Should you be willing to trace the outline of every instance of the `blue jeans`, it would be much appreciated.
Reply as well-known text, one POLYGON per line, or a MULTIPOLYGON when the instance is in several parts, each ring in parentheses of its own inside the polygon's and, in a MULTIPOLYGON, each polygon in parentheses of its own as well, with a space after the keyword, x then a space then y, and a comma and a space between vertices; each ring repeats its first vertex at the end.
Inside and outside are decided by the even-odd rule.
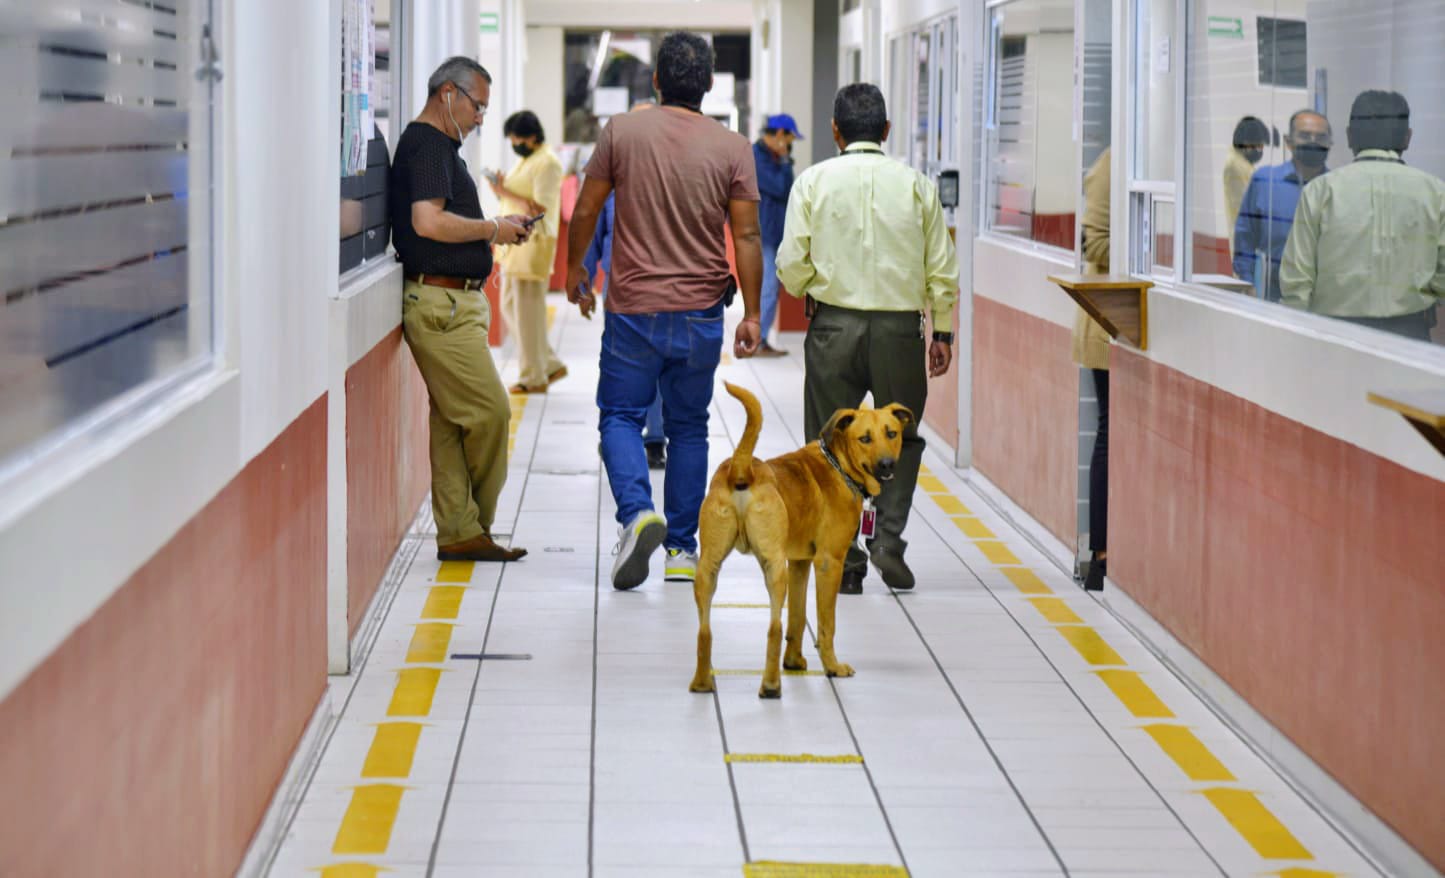
POLYGON ((652 403, 647 410, 643 435, 644 445, 658 445, 666 442, 662 408, 662 399, 660 389, 654 396, 652 403))
POLYGON ((777 310, 780 284, 776 274, 776 262, 777 246, 765 243, 761 245, 763 265, 763 273, 761 291, 761 308, 760 323, 762 339, 766 341, 773 326, 777 310))
POLYGON ((648 314, 619 314, 606 311, 597 396, 603 461, 617 508, 617 522, 625 525, 645 510, 653 509, 650 478, 641 435, 648 409, 659 392, 664 406, 664 432, 669 448, 664 483, 664 513, 668 527, 665 548, 695 551, 698 515, 708 482, 708 421, 716 368, 720 360, 723 337, 723 307, 720 303, 707 310, 648 314))

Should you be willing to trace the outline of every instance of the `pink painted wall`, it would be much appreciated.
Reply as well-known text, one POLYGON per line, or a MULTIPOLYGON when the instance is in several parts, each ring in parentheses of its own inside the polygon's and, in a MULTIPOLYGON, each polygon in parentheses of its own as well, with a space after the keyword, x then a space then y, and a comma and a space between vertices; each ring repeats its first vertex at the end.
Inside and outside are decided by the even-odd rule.
POLYGON ((322 693, 326 679, 326 399, 314 403, 14 691, 0 705, 0 874, 20 876, 81 876, 230 875, 237 868, 322 693))

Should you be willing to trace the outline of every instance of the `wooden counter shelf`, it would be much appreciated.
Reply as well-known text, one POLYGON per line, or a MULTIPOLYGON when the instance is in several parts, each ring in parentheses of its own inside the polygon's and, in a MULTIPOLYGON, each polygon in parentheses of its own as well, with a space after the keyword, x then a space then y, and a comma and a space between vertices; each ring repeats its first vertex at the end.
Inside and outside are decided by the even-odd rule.
POLYGON ((1369 393, 1367 398, 1370 403, 1396 412, 1405 417, 1436 450, 1445 456, 1445 390, 1418 390, 1383 393, 1369 393))
POLYGON ((1047 278, 1058 285, 1097 323, 1114 339, 1122 338, 1141 350, 1147 350, 1147 290, 1154 285, 1148 280, 1122 275, 1052 275, 1047 278))

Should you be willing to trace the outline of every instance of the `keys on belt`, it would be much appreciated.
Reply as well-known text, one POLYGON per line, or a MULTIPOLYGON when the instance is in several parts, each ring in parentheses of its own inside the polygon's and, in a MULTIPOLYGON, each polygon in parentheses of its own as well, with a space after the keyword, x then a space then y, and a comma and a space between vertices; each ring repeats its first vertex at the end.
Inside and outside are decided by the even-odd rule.
POLYGON ((479 291, 484 288, 485 280, 432 274, 415 274, 406 276, 406 280, 420 284, 469 291, 479 291))

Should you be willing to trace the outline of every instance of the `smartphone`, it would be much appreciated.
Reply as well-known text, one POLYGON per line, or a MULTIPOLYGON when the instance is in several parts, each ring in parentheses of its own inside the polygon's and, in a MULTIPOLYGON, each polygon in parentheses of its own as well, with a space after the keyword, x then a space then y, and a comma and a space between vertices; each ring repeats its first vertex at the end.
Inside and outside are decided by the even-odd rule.
POLYGON ((531 217, 524 218, 522 222, 525 227, 529 229, 536 223, 545 217, 545 212, 543 212, 531 217))

